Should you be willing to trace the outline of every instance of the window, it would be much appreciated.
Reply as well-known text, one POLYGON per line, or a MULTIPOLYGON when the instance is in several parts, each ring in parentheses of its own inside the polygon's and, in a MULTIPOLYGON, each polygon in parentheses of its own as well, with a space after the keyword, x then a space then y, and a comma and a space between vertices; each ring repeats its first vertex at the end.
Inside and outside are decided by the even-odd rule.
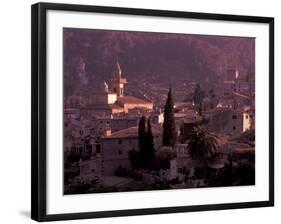
POLYGON ((233 130, 236 130, 236 126, 233 126, 233 130))
POLYGON ((114 89, 114 93, 118 92, 117 91, 115 87, 114 89))
POLYGON ((121 155, 122 154, 122 150, 119 150, 118 154, 121 155))
POLYGON ((232 119, 237 119, 237 115, 232 115, 232 119))
POLYGON ((118 144, 122 144, 122 140, 118 140, 118 144))

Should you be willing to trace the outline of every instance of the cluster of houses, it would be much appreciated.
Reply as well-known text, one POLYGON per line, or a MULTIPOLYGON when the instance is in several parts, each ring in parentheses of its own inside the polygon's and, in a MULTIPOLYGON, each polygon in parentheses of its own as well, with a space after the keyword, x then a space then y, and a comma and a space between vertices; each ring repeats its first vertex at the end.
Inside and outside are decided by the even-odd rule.
MULTIPOLYGON (((132 165, 129 156, 129 151, 134 150, 138 151, 138 124, 141 116, 145 115, 150 117, 152 124, 152 129, 155 151, 161 149, 162 145, 162 126, 164 119, 162 110, 154 110, 153 103, 144 98, 137 98, 133 96, 126 96, 124 89, 127 81, 117 61, 117 66, 109 85, 105 82, 101 84, 88 101, 86 102, 80 97, 74 97, 67 99, 64 111, 64 149, 65 159, 70 156, 79 158, 79 177, 86 180, 95 179, 102 181, 115 175, 118 168, 122 168, 131 169, 132 165)), ((208 166, 213 169, 218 169, 222 168, 231 154, 234 159, 251 161, 255 151, 254 143, 251 145, 239 142, 230 137, 239 135, 254 128, 254 95, 248 94, 254 92, 252 85, 252 81, 239 80, 239 72, 231 70, 227 72, 227 80, 223 80, 224 92, 218 99, 215 105, 211 106, 207 100, 204 101, 204 109, 200 117, 191 102, 175 102, 174 106, 175 110, 175 121, 177 133, 177 143, 173 149, 176 153, 176 157, 170 160, 170 169, 166 170, 162 170, 158 173, 159 179, 172 180, 174 179, 185 180, 187 171, 191 177, 195 171, 194 168, 200 166, 197 161, 192 160, 188 151, 188 144, 191 138, 192 129, 203 122, 207 122, 209 128, 219 136, 219 152, 215 161, 209 163, 208 166)), ((191 184, 204 185, 204 183, 199 181, 198 183, 189 183, 191 184)))

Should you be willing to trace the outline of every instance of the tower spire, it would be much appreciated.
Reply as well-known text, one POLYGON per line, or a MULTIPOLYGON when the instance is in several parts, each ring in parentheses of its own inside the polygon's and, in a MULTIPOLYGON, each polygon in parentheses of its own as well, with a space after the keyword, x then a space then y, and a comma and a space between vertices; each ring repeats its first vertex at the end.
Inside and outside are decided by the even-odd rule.
POLYGON ((122 78, 121 77, 122 73, 121 67, 119 63, 119 62, 118 58, 116 63, 117 69, 117 73, 118 77, 122 78))
POLYGON ((113 78, 111 80, 110 85, 110 89, 112 92, 117 94, 117 96, 122 97, 123 97, 124 93, 124 85, 127 83, 126 78, 122 78, 122 72, 121 67, 117 58, 116 64, 116 68, 113 74, 113 78))

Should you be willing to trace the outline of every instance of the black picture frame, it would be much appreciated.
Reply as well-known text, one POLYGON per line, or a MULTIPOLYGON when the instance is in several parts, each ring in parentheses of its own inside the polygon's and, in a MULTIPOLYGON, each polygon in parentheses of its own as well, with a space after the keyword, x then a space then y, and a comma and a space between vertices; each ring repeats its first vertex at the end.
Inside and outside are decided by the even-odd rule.
POLYGON ((108 217, 125 216, 155 214, 213 210, 231 209, 261 207, 274 206, 274 18, 266 17, 232 15, 171 11, 129 8, 109 7, 66 4, 42 3, 32 4, 32 16, 31 20, 32 30, 32 46, 31 51, 32 67, 32 88, 31 92, 32 98, 31 113, 32 129, 32 150, 31 161, 32 159, 31 172, 32 176, 31 189, 32 200, 31 201, 31 218, 38 221, 70 220, 79 219, 108 217), (269 184, 269 201, 264 201, 203 205, 153 208, 121 210, 94 212, 59 214, 48 215, 46 212, 46 132, 47 125, 46 118, 46 52, 46 14, 48 10, 57 10, 81 12, 95 12, 116 14, 166 17, 199 19, 223 21, 249 22, 269 24, 269 90, 269 184))

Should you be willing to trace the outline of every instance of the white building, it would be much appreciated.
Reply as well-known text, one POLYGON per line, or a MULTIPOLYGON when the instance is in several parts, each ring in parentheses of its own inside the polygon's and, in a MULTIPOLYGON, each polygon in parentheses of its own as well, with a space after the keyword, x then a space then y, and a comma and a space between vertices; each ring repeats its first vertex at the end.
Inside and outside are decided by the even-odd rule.
MULTIPOLYGON (((131 150, 138 150, 138 127, 132 127, 112 133, 111 135, 101 138, 101 149, 103 172, 103 176, 114 175, 115 171, 118 167, 122 167, 129 168, 131 167, 131 161, 130 163, 128 152, 131 150)), ((162 141, 161 127, 157 125, 152 125, 152 131, 154 138, 154 146, 156 151, 161 145, 162 141)))
POLYGON ((138 118, 136 117, 130 117, 124 116, 120 117, 106 116, 95 116, 91 121, 91 128, 90 128, 92 137, 93 136, 101 136, 105 135, 106 131, 110 129, 112 133, 118 131, 132 127, 136 126, 138 121, 138 118))
POLYGON ((251 121, 249 112, 241 110, 236 110, 229 108, 217 108, 212 110, 204 112, 204 116, 208 121, 208 125, 211 129, 217 133, 226 134, 237 135, 248 130, 250 130, 251 126, 251 121))

